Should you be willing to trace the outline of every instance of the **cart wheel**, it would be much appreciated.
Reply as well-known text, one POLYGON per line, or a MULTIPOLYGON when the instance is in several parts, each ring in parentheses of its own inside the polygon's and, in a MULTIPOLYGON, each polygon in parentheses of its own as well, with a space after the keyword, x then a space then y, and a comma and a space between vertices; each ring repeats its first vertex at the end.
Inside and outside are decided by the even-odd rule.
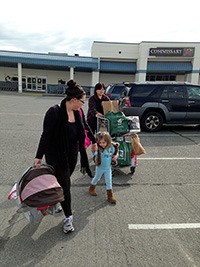
POLYGON ((112 168, 112 176, 114 176, 116 172, 116 169, 114 168, 112 168))
POLYGON ((135 168, 137 167, 131 166, 130 169, 130 173, 133 174, 135 173, 135 168))

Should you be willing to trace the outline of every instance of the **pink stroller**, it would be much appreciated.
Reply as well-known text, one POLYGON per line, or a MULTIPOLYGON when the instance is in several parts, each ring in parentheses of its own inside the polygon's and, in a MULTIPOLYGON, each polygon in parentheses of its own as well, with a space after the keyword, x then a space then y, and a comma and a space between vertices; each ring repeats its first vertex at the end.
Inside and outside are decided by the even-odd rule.
POLYGON ((52 166, 44 164, 33 166, 29 167, 23 174, 19 181, 14 185, 7 199, 16 199, 16 204, 19 209, 24 215, 27 220, 31 223, 36 223, 40 222, 45 215, 49 214, 54 215, 56 208, 56 204, 63 201, 64 197, 62 188, 54 175, 54 170, 52 166))

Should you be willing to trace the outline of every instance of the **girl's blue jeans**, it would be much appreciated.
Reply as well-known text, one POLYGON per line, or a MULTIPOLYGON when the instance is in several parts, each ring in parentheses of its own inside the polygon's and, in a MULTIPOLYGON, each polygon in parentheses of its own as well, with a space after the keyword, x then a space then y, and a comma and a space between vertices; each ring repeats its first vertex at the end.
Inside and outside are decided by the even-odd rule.
POLYGON ((111 167, 106 169, 98 166, 96 166, 95 175, 91 182, 92 185, 96 185, 101 178, 104 173, 105 182, 106 186, 106 190, 108 190, 112 189, 112 174, 111 167))

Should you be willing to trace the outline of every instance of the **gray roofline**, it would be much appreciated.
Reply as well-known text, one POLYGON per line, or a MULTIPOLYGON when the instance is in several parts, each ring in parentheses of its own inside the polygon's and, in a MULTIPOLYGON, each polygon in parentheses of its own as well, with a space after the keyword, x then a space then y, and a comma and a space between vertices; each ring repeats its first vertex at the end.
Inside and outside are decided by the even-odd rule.
POLYGON ((95 43, 99 43, 112 44, 140 44, 138 43, 134 43, 120 42, 111 42, 97 41, 92 42, 95 43))
MULTIPOLYGON (((66 53, 56 53, 56 51, 54 55, 54 52, 42 53, 36 52, 38 53, 34 52, 20 51, 3 50, 0 50, 0 54, 1 52, 12 53, 22 54, 31 55, 42 55, 46 56, 59 57, 59 58, 62 57, 70 57, 75 58, 73 57, 80 58, 87 58, 91 59, 92 58, 88 56, 81 56, 69 55, 66 53), (65 54, 67 55, 64 55, 65 54)), ((91 57, 95 59, 97 59, 97 57, 96 57, 91 57)))
POLYGON ((200 44, 200 42, 180 42, 170 41, 172 42, 168 41, 141 41, 141 43, 151 43, 149 44, 153 43, 157 43, 170 44, 177 44, 175 43, 180 44, 188 44, 186 43, 191 44, 200 44))
POLYGON ((7 62, 27 64, 42 65, 60 66, 77 67, 91 69, 97 69, 98 67, 98 58, 93 57, 71 56, 64 56, 63 54, 59 55, 58 54, 54 55, 45 53, 39 53, 12 51, 0 50, 0 62, 7 62))
POLYGON ((112 42, 96 41, 92 42, 94 43, 98 43, 113 44, 133 44, 138 45, 144 43, 150 43, 148 44, 155 43, 161 43, 165 44, 166 42, 166 44, 170 43, 174 44, 178 43, 177 44, 200 44, 200 42, 177 42, 171 41, 173 42, 167 41, 142 41, 138 43, 134 43, 120 42, 112 42))

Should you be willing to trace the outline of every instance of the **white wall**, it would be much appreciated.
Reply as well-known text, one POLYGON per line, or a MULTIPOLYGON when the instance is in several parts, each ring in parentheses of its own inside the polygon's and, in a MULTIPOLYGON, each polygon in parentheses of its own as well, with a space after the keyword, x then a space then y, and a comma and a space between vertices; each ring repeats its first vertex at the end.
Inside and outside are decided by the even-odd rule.
POLYGON ((92 71, 91 73, 81 72, 76 72, 75 70, 74 79, 75 81, 82 86, 92 86, 92 71))
POLYGON ((187 80, 187 75, 176 75, 176 81, 179 82, 186 82, 187 80))
POLYGON ((139 55, 139 44, 127 43, 115 43, 93 42, 93 44, 91 50, 91 56, 94 57, 100 58, 121 59, 137 59, 139 55))
MULTIPOLYGON (((47 79, 47 84, 58 84, 58 80, 61 79, 65 81, 68 81, 70 78, 70 72, 68 71, 56 71, 50 70, 30 69, 26 69, 22 67, 22 76, 39 76, 46 77, 47 79)), ((76 69, 74 72, 74 78, 76 81, 78 83, 83 86, 92 86, 92 73, 80 72, 76 72, 76 69)), ((8 75, 12 77, 13 76, 17 76, 18 74, 17 68, 12 68, 0 67, 0 79, 1 81, 5 81, 5 77, 8 75)))
POLYGON ((5 78, 7 75, 10 76, 18 75, 18 71, 16 66, 16 68, 3 67, 0 67, 0 81, 5 81, 5 78))
POLYGON ((106 86, 110 84, 110 83, 114 83, 129 82, 134 82, 135 80, 135 75, 131 75, 119 74, 110 74, 100 73, 100 77, 99 81, 105 84, 106 86))

